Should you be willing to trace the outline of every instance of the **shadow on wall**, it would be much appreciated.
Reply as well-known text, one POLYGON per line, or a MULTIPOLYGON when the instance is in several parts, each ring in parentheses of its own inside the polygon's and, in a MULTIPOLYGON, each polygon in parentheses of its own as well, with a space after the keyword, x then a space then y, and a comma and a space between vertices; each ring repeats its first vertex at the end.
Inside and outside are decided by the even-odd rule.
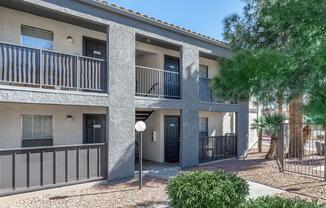
POLYGON ((109 165, 108 169, 107 178, 110 180, 115 180, 120 179, 133 177, 134 176, 135 164, 135 145, 134 138, 131 140, 133 140, 132 144, 128 145, 128 146, 124 152, 115 152, 115 158, 118 158, 114 161, 116 162, 111 168, 110 166, 110 162, 112 165, 113 161, 110 158, 109 156, 108 161, 108 165, 109 165))

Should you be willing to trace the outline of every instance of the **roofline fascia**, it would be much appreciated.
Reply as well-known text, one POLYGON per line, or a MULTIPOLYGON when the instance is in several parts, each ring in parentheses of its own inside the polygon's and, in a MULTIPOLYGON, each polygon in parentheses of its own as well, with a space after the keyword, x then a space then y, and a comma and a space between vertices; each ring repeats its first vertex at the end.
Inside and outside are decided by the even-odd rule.
POLYGON ((150 19, 150 17, 143 17, 134 13, 130 12, 128 12, 128 10, 121 9, 117 7, 110 6, 109 4, 102 3, 91 0, 77 0, 79 1, 89 5, 97 7, 123 16, 138 20, 139 21, 147 23, 161 28, 168 30, 197 39, 208 43, 217 46, 221 47, 225 49, 230 50, 229 46, 228 45, 221 42, 205 37, 201 35, 198 35, 190 31, 185 30, 183 29, 168 25, 168 23, 166 24, 157 20, 150 19))

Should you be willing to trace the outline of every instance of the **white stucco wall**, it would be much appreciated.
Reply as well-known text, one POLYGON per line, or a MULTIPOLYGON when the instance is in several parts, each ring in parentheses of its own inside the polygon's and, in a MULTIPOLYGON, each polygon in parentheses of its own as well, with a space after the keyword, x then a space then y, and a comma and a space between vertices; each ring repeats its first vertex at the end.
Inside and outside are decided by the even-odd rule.
POLYGON ((253 120, 257 118, 257 113, 253 112, 250 112, 249 115, 249 142, 248 147, 251 148, 255 148, 259 147, 257 145, 258 138, 257 131, 256 129, 252 129, 251 130, 250 125, 255 121, 253 120))
MULTIPOLYGON (((145 122, 147 127, 143 134, 143 158, 149 160, 157 162, 164 162, 164 115, 180 115, 180 112, 177 110, 155 110, 151 115, 145 122), (155 141, 152 140, 152 131, 156 131, 157 136, 157 140, 155 141)), ((208 117, 208 130, 209 136, 221 136, 227 133, 232 132, 231 123, 232 122, 230 118, 229 113, 217 112, 204 112, 199 112, 199 117, 208 117)), ((135 140, 139 142, 139 135, 138 133, 135 140)))
POLYGON ((9 103, 0 103, 0 149, 11 148, 20 148, 21 146, 22 129, 21 128, 21 115, 24 114, 53 115, 53 141, 54 145, 82 144, 83 140, 83 114, 105 114, 106 112, 105 108, 97 107, 85 107, 71 106, 49 105, 20 104, 9 103), (67 115, 72 115, 72 120, 67 120, 67 115))
POLYGON ((136 57, 136 65, 139 65, 147 67, 155 68, 163 70, 164 68, 164 56, 166 55, 180 58, 180 52, 178 51, 168 49, 160 47, 150 44, 140 42, 136 42, 136 50, 147 52, 151 54, 147 57, 144 57, 140 56, 136 57))
POLYGON ((77 26, 57 21, 50 19, 37 16, 27 13, 21 12, 3 7, 0 6, 0 41, 2 41, 17 44, 21 44, 21 25, 25 25, 47 30, 52 31, 54 40, 54 46, 53 50, 66 53, 78 55, 82 55, 82 50, 83 46, 82 42, 83 36, 89 37, 102 40, 106 40, 106 34, 77 26), (73 38, 73 42, 69 43, 67 40, 68 35, 73 38))
MULTIPOLYGON (((151 115, 145 122, 147 126, 146 129, 143 134, 143 158, 149 160, 157 162, 164 162, 164 116, 167 115, 180 115, 180 112, 177 110, 155 110, 151 115), (157 136, 157 140, 155 141, 152 140, 152 131, 156 131, 157 136)), ((139 134, 137 134, 137 139, 135 140, 139 141, 139 134)))
POLYGON ((199 117, 207 117, 208 119, 208 136, 222 136, 226 133, 234 133, 234 129, 232 123, 233 122, 234 124, 234 119, 231 118, 233 117, 230 117, 229 113, 219 112, 206 112, 203 111, 199 112, 199 117))
POLYGON ((206 58, 201 57, 200 56, 199 61, 200 64, 208 66, 208 77, 209 79, 213 79, 215 76, 219 74, 219 65, 217 61, 217 60, 208 59, 206 58))

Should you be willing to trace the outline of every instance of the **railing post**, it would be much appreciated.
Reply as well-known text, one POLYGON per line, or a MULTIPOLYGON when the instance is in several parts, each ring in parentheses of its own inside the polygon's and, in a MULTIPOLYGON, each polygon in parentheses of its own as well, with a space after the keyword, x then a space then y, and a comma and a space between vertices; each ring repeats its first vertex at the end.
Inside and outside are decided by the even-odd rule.
POLYGON ((27 152, 26 159, 26 171, 27 175, 26 173, 27 184, 27 188, 31 187, 30 186, 30 152, 27 152))
POLYGON ((158 93, 159 98, 163 97, 161 96, 162 92, 161 93, 162 89, 161 90, 162 86, 161 83, 162 85, 161 80, 161 71, 158 71, 159 78, 158 83, 158 90, 159 88, 158 93))
POLYGON ((56 149, 53 149, 53 184, 56 184, 56 149))
POLYGON ((40 185, 43 186, 44 182, 44 172, 43 174, 44 170, 43 170, 44 168, 44 163, 43 165, 44 157, 44 150, 41 150, 40 157, 40 185))
POLYGON ((279 132, 279 138, 277 146, 278 147, 277 150, 278 150, 277 152, 277 156, 281 166, 281 172, 284 172, 284 140, 285 142, 284 137, 284 124, 281 124, 279 132))
POLYGON ((12 189, 15 190, 16 188, 16 166, 15 168, 16 164, 16 154, 15 151, 12 155, 12 189))
POLYGON ((323 129, 324 135, 324 179, 326 182, 326 129, 325 125, 323 129))
POLYGON ((44 84, 44 75, 43 77, 44 73, 44 56, 43 51, 41 48, 39 51, 39 59, 40 57, 39 65, 40 63, 39 70, 39 75, 40 83, 40 87, 41 89, 44 84))
POLYGON ((81 70, 80 72, 81 62, 80 64, 81 59, 77 56, 76 57, 76 66, 75 64, 76 70, 75 69, 76 73, 76 91, 79 91, 80 85, 80 78, 81 74, 80 76, 81 70))
POLYGON ((78 182, 79 178, 79 147, 77 147, 76 152, 76 179, 78 182))

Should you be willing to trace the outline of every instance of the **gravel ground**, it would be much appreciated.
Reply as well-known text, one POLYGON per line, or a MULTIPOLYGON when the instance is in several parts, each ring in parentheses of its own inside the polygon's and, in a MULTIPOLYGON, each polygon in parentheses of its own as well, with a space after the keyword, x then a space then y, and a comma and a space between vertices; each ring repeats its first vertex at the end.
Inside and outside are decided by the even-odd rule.
MULTIPOLYGON (((30 197, 26 197, 22 199, 18 197, 10 201, 0 199, 0 208, 18 208, 27 207, 40 208, 46 207, 50 208, 63 207, 69 207, 76 208, 83 207, 87 208, 96 207, 110 208, 121 207, 127 208, 132 207, 155 207, 154 205, 165 203, 167 199, 165 192, 166 182, 167 181, 147 176, 144 179, 144 187, 140 192, 136 179, 108 185, 99 185, 92 187, 62 191, 59 193, 56 191, 44 193, 38 192, 30 197)), ((233 172, 248 180, 284 190, 288 192, 277 194, 283 197, 297 197, 322 203, 326 203, 326 182, 315 178, 307 177, 290 173, 280 173, 279 168, 276 161, 268 161, 264 159, 265 153, 259 154, 254 150, 249 154, 245 160, 236 160, 213 163, 203 166, 186 170, 187 171, 195 169, 224 170, 233 172)))
MULTIPOLYGON (((239 176, 247 180, 259 183, 287 191, 287 192, 279 194, 280 196, 287 197, 298 197, 306 200, 317 201, 321 203, 326 203, 326 182, 322 179, 304 176, 292 173, 281 173, 279 170, 279 166, 275 160, 269 161, 264 159, 265 153, 257 154, 257 150, 253 150, 253 151, 249 153, 245 160, 240 160, 226 161, 218 163, 211 164, 200 167, 200 169, 207 169, 214 170, 221 169, 235 173, 239 176)), ((266 146, 263 150, 267 151, 266 146)))
POLYGON ((9 201, 0 199, 0 208, 27 208, 31 207, 36 208, 61 208, 65 207, 74 208, 115 208, 149 207, 155 204, 160 204, 166 201, 165 189, 166 181, 149 177, 144 177, 144 186, 141 192, 138 188, 138 184, 137 180, 123 181, 119 183, 107 185, 99 185, 92 187, 65 191, 58 193, 50 193, 42 194, 42 191, 38 194, 31 197, 25 197, 22 199, 17 198, 9 201))

